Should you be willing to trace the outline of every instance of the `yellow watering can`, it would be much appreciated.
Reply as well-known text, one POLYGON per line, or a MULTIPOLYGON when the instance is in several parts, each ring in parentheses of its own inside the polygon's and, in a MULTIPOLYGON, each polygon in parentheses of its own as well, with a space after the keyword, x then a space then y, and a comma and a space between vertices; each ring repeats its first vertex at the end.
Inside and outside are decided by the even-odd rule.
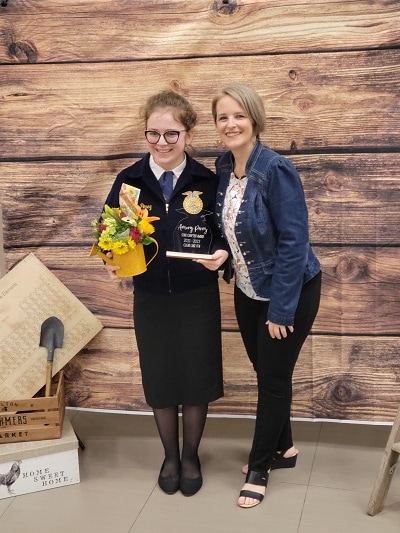
POLYGON ((141 274, 147 270, 147 267, 156 256, 158 252, 158 244, 156 240, 152 238, 150 238, 156 246, 156 252, 146 264, 143 244, 137 244, 135 248, 124 254, 114 254, 112 258, 109 257, 98 248, 96 244, 93 245, 89 255, 92 256, 97 255, 103 259, 108 264, 121 267, 115 271, 116 276, 121 277, 129 277, 141 274))

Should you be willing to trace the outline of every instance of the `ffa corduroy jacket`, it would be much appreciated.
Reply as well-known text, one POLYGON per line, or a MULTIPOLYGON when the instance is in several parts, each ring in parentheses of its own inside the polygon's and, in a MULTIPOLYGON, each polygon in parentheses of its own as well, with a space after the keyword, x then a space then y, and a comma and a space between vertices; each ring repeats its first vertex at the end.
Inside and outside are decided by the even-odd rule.
MULTIPOLYGON (((184 259, 166 258, 166 250, 174 250, 174 231, 186 216, 183 204, 188 192, 196 192, 197 197, 201 199, 202 208, 207 215, 205 221, 211 231, 212 237, 210 253, 214 252, 218 249, 230 250, 215 222, 214 218, 217 178, 213 172, 186 154, 187 163, 185 168, 178 180, 169 203, 169 207, 167 211, 161 188, 149 165, 149 153, 144 158, 123 170, 118 174, 105 202, 109 207, 119 207, 119 193, 123 182, 140 190, 138 203, 143 208, 147 208, 150 216, 158 216, 160 220, 153 222, 156 231, 151 236, 158 242, 159 250, 153 261, 147 266, 147 271, 133 278, 134 288, 154 292, 175 292, 198 288, 216 282, 218 275, 217 271, 210 271, 202 265, 190 260, 184 259)), ((143 246, 147 263, 155 252, 155 244, 143 246)))

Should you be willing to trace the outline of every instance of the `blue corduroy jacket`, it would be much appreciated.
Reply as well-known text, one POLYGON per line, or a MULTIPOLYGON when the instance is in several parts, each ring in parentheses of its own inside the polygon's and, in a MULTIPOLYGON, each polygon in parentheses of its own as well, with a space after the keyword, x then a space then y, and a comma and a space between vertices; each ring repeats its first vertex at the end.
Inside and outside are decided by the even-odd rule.
MULTIPOLYGON (((210 228, 213 235, 210 254, 220 248, 229 251, 229 247, 223 238, 214 218, 217 179, 215 174, 186 153, 187 164, 178 180, 169 203, 169 208, 167 212, 160 185, 149 166, 149 153, 144 158, 123 170, 118 174, 105 202, 110 207, 119 207, 119 193, 123 182, 140 189, 139 205, 149 210, 149 216, 158 216, 160 220, 153 222, 155 233, 151 236, 158 241, 159 249, 158 254, 148 266, 146 272, 133 278, 134 288, 151 292, 169 293, 198 288, 216 282, 218 275, 217 271, 210 271, 202 265, 190 260, 171 258, 166 257, 166 250, 174 250, 174 230, 184 216, 183 202, 188 191, 197 191, 203 204, 203 208, 207 213, 206 221, 210 228)), ((151 244, 144 247, 147 262, 155 252, 155 246, 151 244)))

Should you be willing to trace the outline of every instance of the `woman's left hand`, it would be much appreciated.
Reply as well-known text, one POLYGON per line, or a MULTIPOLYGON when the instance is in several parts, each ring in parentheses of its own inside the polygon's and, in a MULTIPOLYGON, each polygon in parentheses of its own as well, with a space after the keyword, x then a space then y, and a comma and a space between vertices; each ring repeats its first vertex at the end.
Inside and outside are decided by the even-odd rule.
POLYGON ((279 339, 286 338, 288 333, 288 330, 291 334, 294 330, 294 326, 285 326, 276 324, 271 322, 272 321, 267 321, 266 324, 268 327, 269 332, 271 337, 275 339, 279 339))
POLYGON ((219 269, 222 264, 226 261, 229 255, 227 251, 220 249, 213 253, 211 259, 194 259, 194 261, 199 263, 201 264, 208 269, 214 271, 219 269))

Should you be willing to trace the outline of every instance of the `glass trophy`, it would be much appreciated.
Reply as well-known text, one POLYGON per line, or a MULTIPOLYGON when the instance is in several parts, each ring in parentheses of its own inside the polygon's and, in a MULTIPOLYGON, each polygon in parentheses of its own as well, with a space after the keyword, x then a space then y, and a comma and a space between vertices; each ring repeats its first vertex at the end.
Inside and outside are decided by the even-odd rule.
POLYGON ((212 236, 211 229, 207 223, 207 217, 211 217, 212 213, 203 209, 203 203, 200 197, 201 191, 187 191, 182 194, 185 196, 182 209, 177 210, 182 216, 175 228, 173 234, 174 249, 167 252, 166 257, 188 259, 212 259, 211 248, 212 236))

